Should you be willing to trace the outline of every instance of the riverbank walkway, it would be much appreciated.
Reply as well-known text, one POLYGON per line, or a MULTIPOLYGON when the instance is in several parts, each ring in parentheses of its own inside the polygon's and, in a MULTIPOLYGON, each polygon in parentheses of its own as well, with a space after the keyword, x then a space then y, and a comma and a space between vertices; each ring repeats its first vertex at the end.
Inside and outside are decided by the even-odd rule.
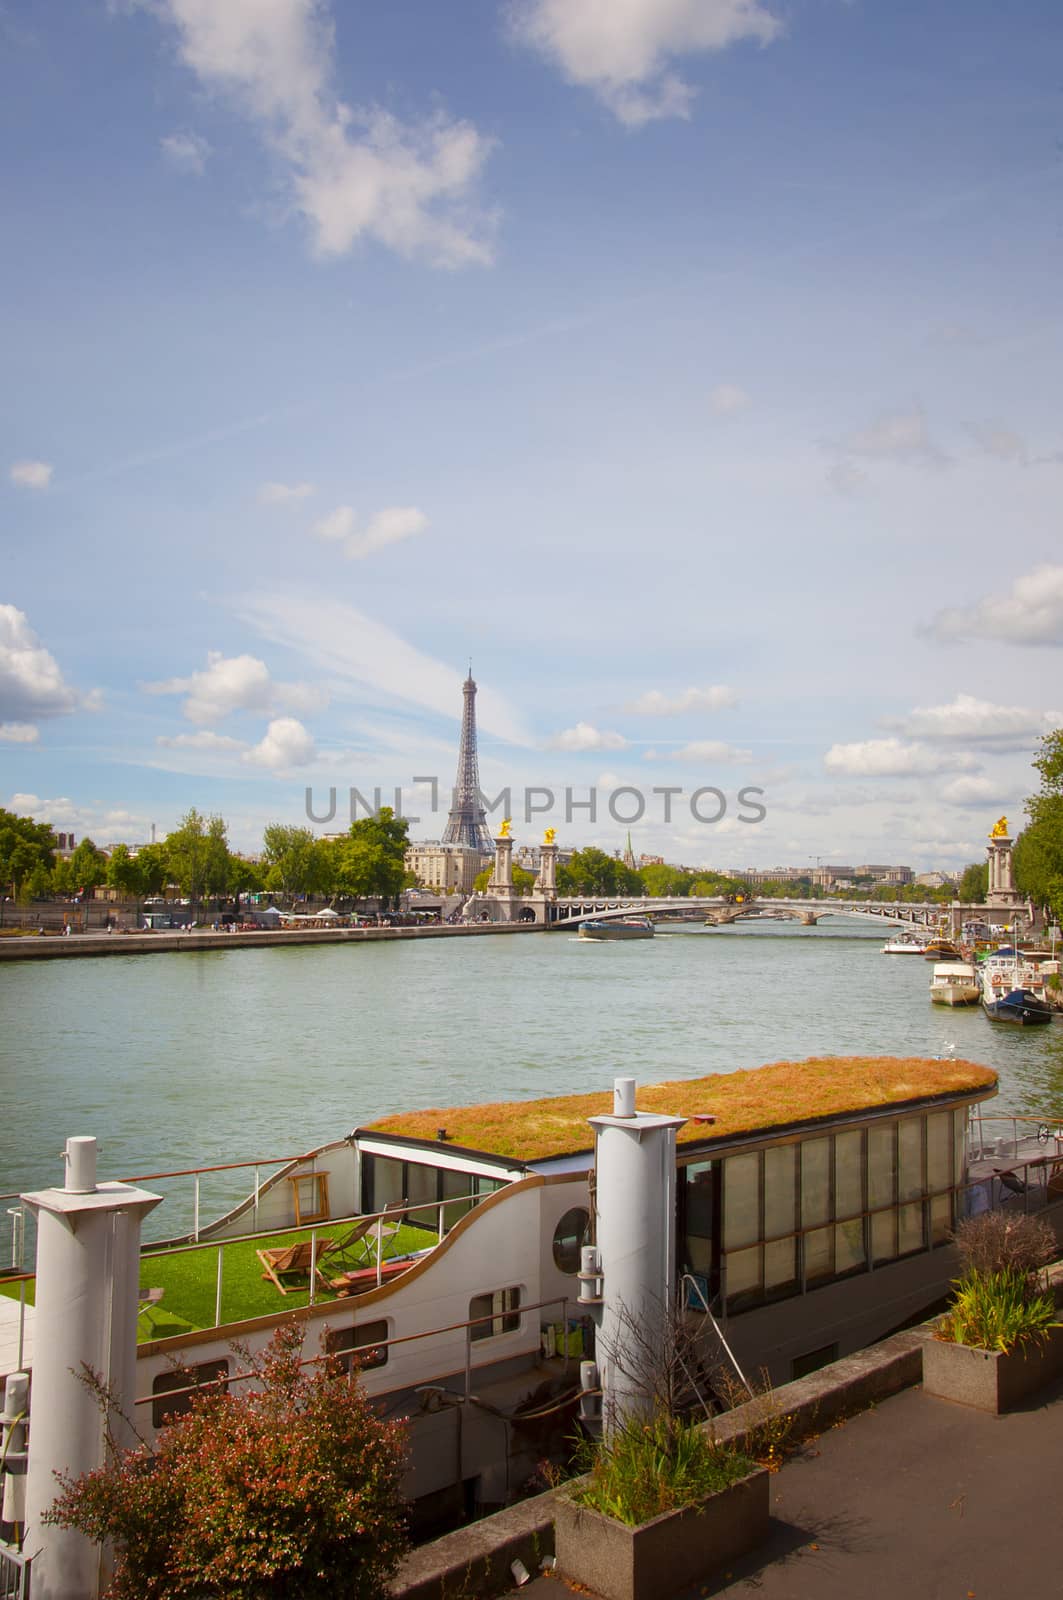
POLYGON ((335 944, 354 944, 522 933, 543 931, 542 926, 529 922, 508 923, 437 924, 346 928, 285 928, 227 932, 205 928, 182 931, 95 932, 66 936, 25 934, 0 937, 0 961, 67 959, 83 957, 144 955, 169 952, 194 953, 202 951, 335 944))
MULTIPOLYGON (((1063 1593, 1063 1557, 1056 1545, 1063 1466, 1063 1383, 1060 1379, 1020 1409, 998 1418, 924 1393, 921 1387, 910 1388, 807 1441, 772 1480, 772 1522, 768 1542, 727 1573, 712 1575, 684 1594, 682 1600, 721 1596, 779 1600, 1010 1600, 1020 1595, 1054 1596, 1063 1593)), ((506 1600, 563 1600, 571 1593, 593 1600, 593 1595, 552 1576, 535 1577, 506 1600)))

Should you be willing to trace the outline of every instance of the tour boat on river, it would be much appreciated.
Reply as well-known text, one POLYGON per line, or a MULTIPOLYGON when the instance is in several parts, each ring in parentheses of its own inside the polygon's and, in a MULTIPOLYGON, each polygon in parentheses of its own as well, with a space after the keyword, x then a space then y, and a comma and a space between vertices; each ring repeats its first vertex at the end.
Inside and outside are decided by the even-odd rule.
POLYGON ((610 919, 586 919, 579 924, 578 937, 582 939, 595 940, 648 939, 654 936, 654 924, 648 917, 626 917, 610 919))

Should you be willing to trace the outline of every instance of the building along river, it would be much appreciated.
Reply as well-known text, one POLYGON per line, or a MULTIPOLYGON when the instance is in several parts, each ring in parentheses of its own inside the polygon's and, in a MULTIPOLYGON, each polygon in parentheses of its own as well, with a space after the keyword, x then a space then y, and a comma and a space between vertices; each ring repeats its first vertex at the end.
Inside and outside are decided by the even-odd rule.
MULTIPOLYGON (((646 942, 587 943, 569 932, 508 938, 210 952, 12 964, 0 972, 1 1191, 5 1193, 62 1181, 58 1154, 67 1135, 93 1133, 101 1140, 101 1177, 123 1177, 258 1158, 293 1156, 393 1110, 609 1088, 617 1072, 654 1082, 825 1054, 961 1055, 993 1066, 1001 1075, 1001 1095, 988 1109, 1063 1117, 1063 1024, 1032 1030, 991 1024, 980 1012, 930 1006, 930 962, 880 953, 887 929, 829 919, 812 928, 774 921, 716 930, 673 926, 646 942)), ((203 1180, 203 1219, 253 1185, 245 1172, 203 1180)), ((166 1230, 191 1223, 191 1180, 175 1178, 153 1185, 167 1195, 166 1230)))

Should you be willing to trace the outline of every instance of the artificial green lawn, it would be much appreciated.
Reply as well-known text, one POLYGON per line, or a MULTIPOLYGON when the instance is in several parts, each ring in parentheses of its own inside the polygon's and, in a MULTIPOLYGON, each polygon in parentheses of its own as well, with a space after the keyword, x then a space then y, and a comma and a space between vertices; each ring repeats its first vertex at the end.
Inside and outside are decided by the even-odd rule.
MULTIPOLYGON (((309 1304, 309 1288, 293 1285, 283 1296, 272 1281, 265 1277, 255 1250, 289 1246, 316 1233, 319 1239, 341 1240, 350 1229, 350 1222, 334 1225, 320 1224, 313 1230, 258 1236, 254 1240, 192 1250, 162 1252, 142 1257, 140 1279, 145 1288, 160 1287, 165 1291, 160 1302, 143 1310, 138 1318, 138 1342, 160 1339, 214 1326, 218 1250, 224 1251, 221 1320, 223 1324, 282 1313, 309 1304)), ((404 1225, 390 1242, 387 1257, 399 1256, 428 1248, 435 1243, 435 1233, 404 1225)), ((366 1265, 373 1259, 356 1249, 341 1261, 335 1256, 323 1263, 325 1272, 334 1277, 347 1268, 366 1265)), ((0 1292, 18 1300, 18 1284, 0 1284, 0 1292)), ((336 1299, 318 1283, 314 1303, 336 1299)), ((26 1283, 26 1302, 34 1304, 35 1280, 26 1283)))

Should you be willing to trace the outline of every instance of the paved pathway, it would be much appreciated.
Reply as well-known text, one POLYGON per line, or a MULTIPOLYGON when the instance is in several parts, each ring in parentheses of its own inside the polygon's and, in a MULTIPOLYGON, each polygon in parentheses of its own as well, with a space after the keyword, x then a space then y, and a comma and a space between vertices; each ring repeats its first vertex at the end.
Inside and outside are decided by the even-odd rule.
MULTIPOLYGON (((1056 1383, 1022 1410, 998 1419, 911 1389, 827 1432, 788 1463, 773 1481, 771 1534, 766 1546, 728 1573, 709 1578, 682 1598, 729 1596, 776 1600, 1016 1600, 1018 1596, 1063 1597, 1063 1556, 1058 1543, 1063 1486, 1063 1383, 1056 1383)), ((576 1591, 559 1579, 543 1576, 513 1592, 512 1600, 559 1600, 576 1591)))

